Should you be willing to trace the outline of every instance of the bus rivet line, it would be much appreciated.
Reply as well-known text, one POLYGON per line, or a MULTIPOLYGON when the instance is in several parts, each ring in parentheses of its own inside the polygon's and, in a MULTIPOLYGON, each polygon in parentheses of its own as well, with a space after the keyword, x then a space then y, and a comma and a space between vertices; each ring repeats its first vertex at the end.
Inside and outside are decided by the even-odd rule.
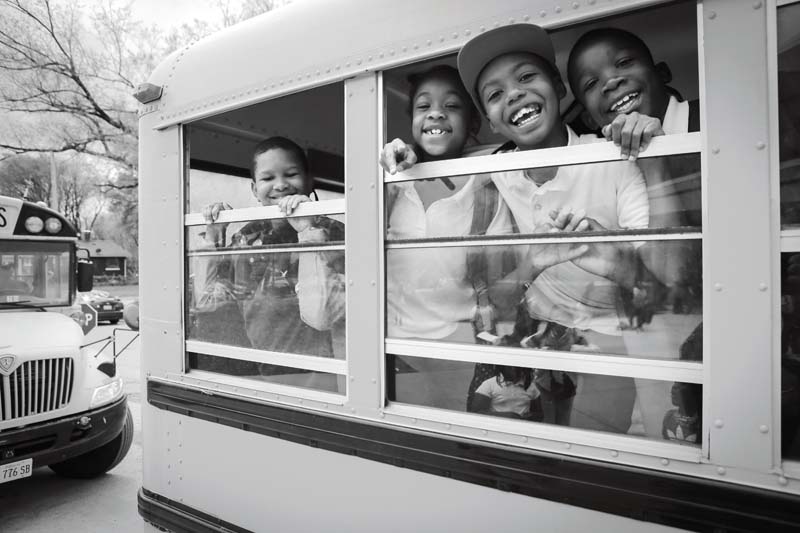
POLYGON ((723 288, 722 284, 718 283, 717 282, 714 286, 715 291, 720 292, 724 289, 723 288))
POLYGON ((723 467, 721 466, 717 468, 717 473, 722 476, 724 476, 726 473, 726 469, 723 467))
POLYGON ((766 146, 766 144, 762 141, 760 141, 756 143, 756 148, 759 150, 763 150, 766 146))
POLYGON ((556 6, 554 10, 557 13, 561 13, 562 9, 560 6, 556 6))
POLYGON ((784 486, 788 485, 788 481, 786 477, 782 476, 781 476, 779 477, 778 478, 778 483, 782 486, 784 486))
POLYGON ((547 16, 547 12, 543 10, 540 13, 540 17, 543 18, 545 18, 547 16))
POLYGON ((668 466, 670 462, 668 459, 664 458, 661 459, 661 464, 664 466, 668 466))
POLYGON ((524 21, 527 22, 530 20, 530 15, 525 15, 523 18, 524 21))
POLYGON ((759 427, 759 431, 763 434, 765 434, 769 432, 769 429, 767 425, 762 425, 759 427))
POLYGON ((755 9, 756 10, 761 8, 762 7, 762 3, 761 1, 757 1, 753 3, 753 9, 755 9))
POLYGON ((711 19, 715 19, 716 17, 716 12, 714 11, 710 11, 708 15, 708 18, 711 19))
POLYGON ((615 450, 614 450, 612 451, 611 452, 611 456, 617 458, 619 454, 619 452, 615 450))
POLYGON ((722 428, 724 425, 723 421, 720 419, 716 419, 714 422, 715 427, 718 428, 722 428))
POLYGON ((767 289, 767 285, 764 283, 760 283, 759 285, 759 289, 761 292, 765 292, 767 289))

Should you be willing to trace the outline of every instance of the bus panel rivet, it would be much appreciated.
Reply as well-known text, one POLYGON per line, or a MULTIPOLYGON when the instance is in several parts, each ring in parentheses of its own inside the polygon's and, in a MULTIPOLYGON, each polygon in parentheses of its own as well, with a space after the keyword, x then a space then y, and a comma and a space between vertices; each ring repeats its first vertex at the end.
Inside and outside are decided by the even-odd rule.
POLYGON ((661 459, 661 464, 664 466, 668 466, 670 461, 668 459, 664 458, 661 459))
POLYGON ((611 451, 611 456, 617 458, 619 454, 618 451, 614 450, 611 451))
POLYGON ((716 419, 714 422, 715 427, 718 428, 722 428, 724 425, 723 421, 720 419, 716 419))
POLYGON ((376 281, 375 280, 371 280, 371 285, 374 286, 376 285, 376 281))
POLYGON ((385 412, 380 412, 380 418, 385 418, 386 414, 385 416, 385 412))
POLYGON ((725 475, 726 473, 726 469, 723 467, 721 466, 717 468, 717 473, 720 475, 725 475))
POLYGON ((710 11, 708 15, 708 18, 711 19, 715 19, 716 17, 716 12, 714 11, 710 11))
POLYGON ((756 143, 756 148, 759 150, 763 150, 766 146, 766 144, 762 141, 760 141, 756 143))
POLYGON ((547 12, 543 10, 540 13, 540 17, 545 18, 547 14, 547 12))
POLYGON ((759 286, 759 290, 763 292, 767 290, 767 286, 766 283, 760 283, 759 286))
POLYGON ((354 280, 350 279, 352 280, 349 280, 349 283, 351 286, 354 285, 354 280))
POLYGON ((578 2, 573 2, 572 6, 574 10, 575 9, 579 9, 580 5, 578 2))
POLYGON ((571 449, 571 444, 569 443, 565 443, 564 447, 568 450, 571 449))
POLYGON ((529 442, 528 441, 528 437, 524 436, 522 438, 522 442, 525 443, 529 442))
POLYGON ((485 430, 485 428, 482 432, 483 435, 486 436, 488 435, 488 430, 485 430))
POLYGON ((782 476, 779 476, 778 478, 778 482, 781 486, 785 486, 788 485, 788 481, 786 477, 782 476))
POLYGON ((556 6, 555 8, 555 12, 557 13, 561 13, 562 9, 560 6, 556 6))
POLYGON ((723 288, 722 284, 718 283, 717 282, 714 286, 715 291, 720 292, 724 289, 723 288))
POLYGON ((769 429, 767 425, 762 425, 759 427, 759 431, 763 434, 764 434, 768 433, 769 429))
POLYGON ((755 9, 759 9, 762 7, 762 3, 761 1, 757 1, 753 3, 753 8, 755 9))
POLYGON ((452 428, 450 427, 452 427, 450 423, 447 423, 445 426, 448 430, 452 428))
POLYGON ((711 149, 713 154, 718 154, 720 153, 720 149, 717 147, 711 149))

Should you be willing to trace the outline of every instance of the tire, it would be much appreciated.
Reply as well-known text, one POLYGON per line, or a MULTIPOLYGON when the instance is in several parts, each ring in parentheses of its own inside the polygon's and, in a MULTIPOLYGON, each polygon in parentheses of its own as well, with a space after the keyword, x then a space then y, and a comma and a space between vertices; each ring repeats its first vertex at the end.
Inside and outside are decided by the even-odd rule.
POLYGON ((81 455, 62 462, 49 465, 51 469, 59 475, 64 477, 85 479, 94 478, 107 472, 119 464, 126 455, 132 443, 134 430, 133 418, 130 409, 126 407, 126 418, 121 432, 113 440, 102 446, 81 455))
POLYGON ((111 325, 115 325, 118 324, 119 320, 120 319, 113 319, 109 320, 109 322, 111 325))

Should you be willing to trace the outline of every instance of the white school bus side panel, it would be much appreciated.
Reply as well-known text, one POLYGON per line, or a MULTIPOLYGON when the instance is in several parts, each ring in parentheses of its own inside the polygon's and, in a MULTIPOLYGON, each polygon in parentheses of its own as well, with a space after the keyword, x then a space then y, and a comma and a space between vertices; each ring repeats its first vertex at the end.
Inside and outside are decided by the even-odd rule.
POLYGON ((431 531, 493 531, 501 524, 504 531, 614 531, 619 533, 649 531, 678 531, 673 529, 449 479, 347 455, 292 443, 159 410, 158 414, 171 429, 162 438, 162 487, 158 491, 165 496, 251 531, 345 531, 352 532, 431 531))
MULTIPOLYGON (((768 290, 770 246, 770 222, 768 126, 768 91, 766 78, 758 75, 767 63, 766 38, 766 10, 763 2, 733 2, 726 0, 708 0, 702 4, 702 20, 705 79, 705 125, 707 147, 704 165, 707 213, 704 222, 704 270, 706 336, 705 352, 708 368, 706 419, 709 427, 712 463, 767 472, 771 468, 772 440, 777 433, 771 426, 773 392, 771 350, 771 294, 768 290), (731 72, 748 72, 752 75, 740 83, 730 84, 731 72)), ((720 465, 720 476, 726 473, 720 465)))

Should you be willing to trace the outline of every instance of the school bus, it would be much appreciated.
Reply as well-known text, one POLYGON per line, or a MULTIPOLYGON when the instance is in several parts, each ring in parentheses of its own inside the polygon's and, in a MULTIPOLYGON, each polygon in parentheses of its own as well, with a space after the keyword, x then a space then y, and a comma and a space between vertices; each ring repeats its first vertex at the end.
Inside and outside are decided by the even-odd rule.
POLYGON ((61 213, 35 203, 0 195, 0 484, 31 476, 34 468, 46 466, 66 477, 89 478, 101 475, 115 467, 127 454, 133 438, 133 421, 110 349, 104 353, 86 343, 85 335, 96 325, 96 313, 88 306, 82 310, 74 304, 76 291, 91 291, 93 270, 87 250, 79 248, 77 231, 61 213))
MULTIPOLYGON (((800 393, 797 272, 800 243, 795 197, 800 141, 798 83, 800 2, 785 0, 455 0, 425 1, 307 0, 262 15, 180 49, 164 61, 140 89, 141 349, 147 401, 143 411, 144 468, 138 508, 148 530, 195 531, 475 531, 502 525, 510 530, 607 531, 671 530, 762 531, 800 528, 800 393), (614 142, 597 142, 428 162, 392 175, 381 170, 378 153, 393 138, 411 140, 409 77, 437 65, 456 66, 456 54, 469 39, 496 28, 519 23, 543 26, 553 39, 557 67, 566 84, 568 54, 579 37, 594 28, 620 28, 638 35, 670 74, 662 78, 676 103, 694 102, 696 124, 655 138, 635 164, 644 177, 650 208, 650 226, 567 233, 456 231, 456 226, 475 227, 477 201, 436 221, 438 230, 400 236, 390 231, 389 193, 399 185, 416 191, 419 223, 478 179, 529 169, 622 165, 614 142), (620 297, 603 326, 570 327, 572 342, 555 346, 509 343, 526 313, 498 309, 493 334, 476 338, 476 292, 443 290, 464 285, 463 261, 482 253, 515 256, 556 243, 656 251, 665 265, 684 253, 673 279, 639 279, 631 290, 598 280, 592 287, 620 297), (329 221, 344 228, 343 238, 268 240, 261 229, 287 227, 280 208, 257 203, 251 176, 254 146, 274 135, 294 140, 305 152, 319 201, 302 203, 291 217, 329 221), (558 398, 569 400, 568 417, 553 420, 545 410, 522 420, 470 410, 471 382, 492 379, 499 365, 521 368, 558 398), (326 257, 345 312, 339 319, 289 324, 317 293, 301 283, 303 260, 326 257), (682 221, 656 224, 661 197, 679 199, 682 221), (287 330, 310 327, 322 332, 325 341, 299 348, 287 330), (430 306, 455 307, 447 293, 473 302, 445 321, 430 306), (644 168, 659 161, 669 168, 669 179, 656 184, 644 168), (439 319, 446 332, 423 331, 439 319), (240 266, 251 285, 234 281, 240 266), (212 231, 221 242, 208 246, 212 231), (209 216, 213 204, 225 207, 209 216)), ((576 137, 598 129, 569 90, 559 110, 576 137)), ((474 146, 494 147, 503 142, 484 121, 474 146)))

